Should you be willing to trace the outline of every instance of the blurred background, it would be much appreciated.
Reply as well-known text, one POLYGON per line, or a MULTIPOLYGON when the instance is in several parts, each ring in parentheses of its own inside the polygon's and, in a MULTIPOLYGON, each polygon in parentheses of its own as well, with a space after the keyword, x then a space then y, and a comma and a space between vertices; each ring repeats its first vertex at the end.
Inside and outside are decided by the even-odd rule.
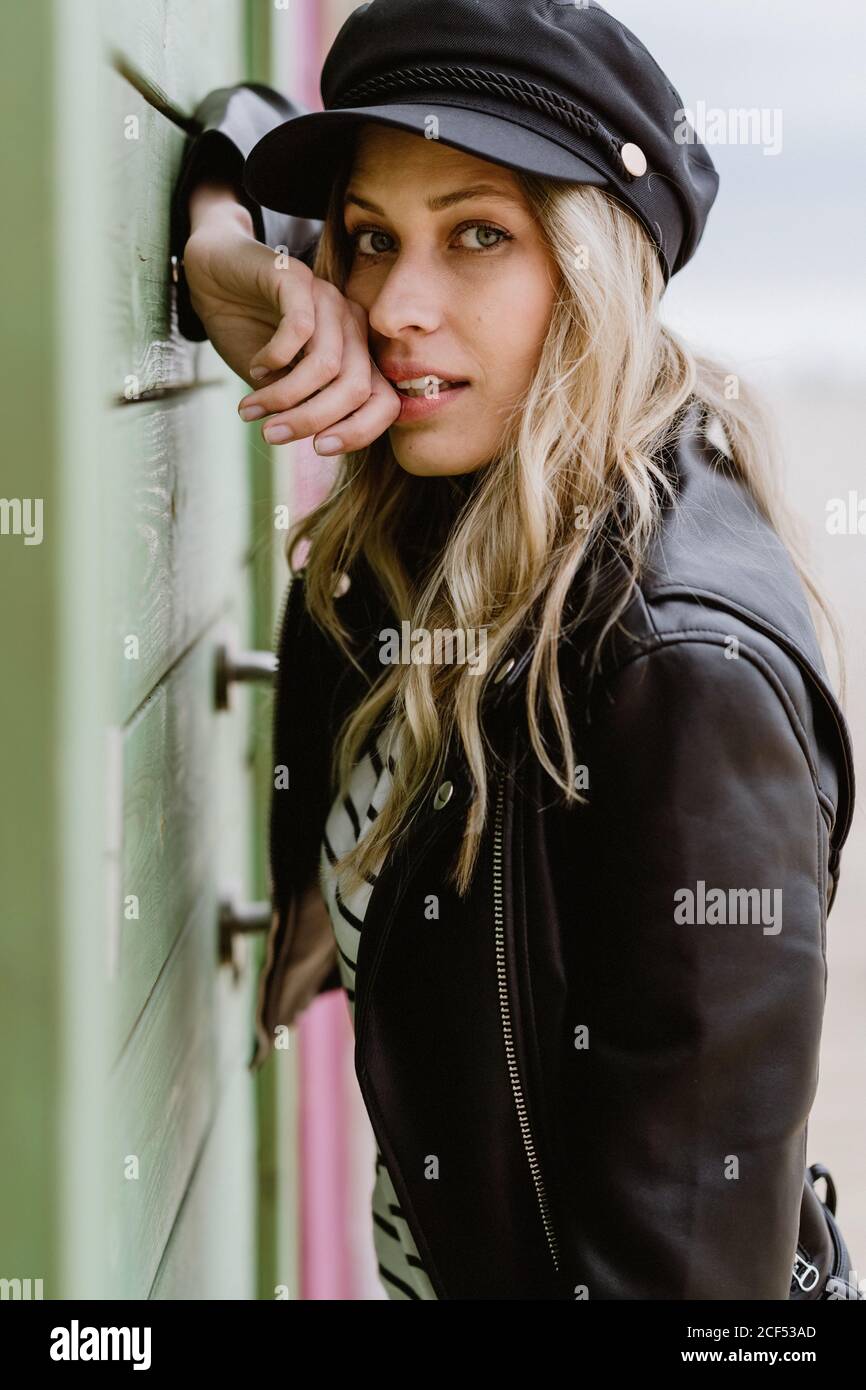
MULTIPOLYGON (((320 498, 331 475, 306 442, 271 451, 235 414, 244 388, 208 345, 187 343, 176 331, 167 213, 191 112, 209 90, 244 80, 263 81, 314 110, 322 59, 353 3, 343 0, 24 0, 5 6, 1 85, 15 138, 4 142, 2 380, 4 517, 40 517, 39 534, 4 524, 0 556, 7 676, 0 686, 0 727, 5 731, 0 852, 0 1054, 4 1160, 0 1200, 0 1278, 21 1281, 21 1297, 381 1299, 369 1223, 375 1147, 354 1077, 351 1030, 342 995, 323 996, 305 1014, 290 1046, 253 1078, 246 1069, 266 907, 271 695, 267 664, 287 578, 274 508, 287 501, 294 516, 320 498), (232 680, 244 651, 264 654, 261 681, 232 680)), ((727 0, 723 6, 613 0, 609 6, 649 47, 698 121, 722 180, 700 252, 665 293, 664 318, 691 343, 762 389, 778 426, 787 495, 814 574, 842 623, 857 774, 864 774, 866 703, 863 633, 866 534, 831 535, 825 520, 832 499, 864 496, 864 128, 861 65, 866 19, 860 0, 727 0), (756 112, 744 136, 737 112, 756 112)), ((866 1040, 861 1024, 866 987, 864 807, 857 805, 828 932, 829 981, 819 1084, 809 1129, 807 1160, 827 1163, 839 1187, 839 1217, 859 1278, 866 1279, 866 1040)), ((831 643, 823 645, 838 690, 831 643)))

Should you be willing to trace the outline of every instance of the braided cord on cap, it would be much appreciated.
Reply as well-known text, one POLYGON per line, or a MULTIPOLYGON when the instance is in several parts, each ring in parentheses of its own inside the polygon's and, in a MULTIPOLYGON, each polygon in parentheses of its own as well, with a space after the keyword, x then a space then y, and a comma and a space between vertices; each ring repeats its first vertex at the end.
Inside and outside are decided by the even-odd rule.
POLYGON ((623 144, 602 125, 596 116, 560 94, 537 83, 504 73, 456 65, 419 65, 386 72, 369 79, 340 94, 331 109, 345 108, 364 103, 366 98, 375 97, 384 92, 405 91, 410 95, 413 88, 432 90, 440 88, 488 91, 542 111, 567 125, 599 146, 609 159, 615 159, 621 176, 629 182, 633 177, 622 162, 621 149, 623 144))

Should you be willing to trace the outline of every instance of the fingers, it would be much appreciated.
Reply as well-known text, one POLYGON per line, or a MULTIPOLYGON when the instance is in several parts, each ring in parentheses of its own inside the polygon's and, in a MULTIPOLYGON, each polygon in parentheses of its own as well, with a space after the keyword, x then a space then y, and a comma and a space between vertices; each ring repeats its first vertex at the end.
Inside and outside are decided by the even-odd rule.
MULTIPOLYGON (((245 397, 238 406, 243 418, 251 419, 286 410, 311 396, 336 378, 342 366, 346 328, 346 302, 335 286, 317 278, 313 283, 312 296, 315 320, 314 328, 304 339, 307 345, 302 359, 289 373, 245 397), (256 416, 248 413, 255 408, 256 416)), ((296 341, 294 334, 288 332, 283 340, 287 351, 296 341)), ((282 323, 270 343, 276 343, 282 331, 282 323)), ((279 365, 283 367, 292 361, 290 357, 279 365)), ((261 352, 254 361, 263 360, 261 352)), ((278 347, 271 360, 282 350, 278 347)))
POLYGON ((361 449, 385 433, 399 416, 401 408, 401 400, 398 394, 375 367, 372 373, 371 394, 367 402, 359 409, 330 427, 313 441, 318 453, 326 456, 361 449))
POLYGON ((254 381, 285 368, 309 340, 317 325, 315 286, 325 282, 315 280, 308 266, 296 258, 290 258, 287 267, 273 273, 278 276, 276 294, 280 320, 275 332, 267 344, 251 359, 249 374, 254 381))
MULTIPOLYGON (((362 339, 354 316, 345 311, 342 315, 342 356, 339 374, 319 391, 290 408, 274 414, 263 427, 264 438, 270 443, 282 443, 292 439, 315 435, 359 409, 369 400, 372 392, 372 365, 365 335, 362 339)), ((297 397, 297 393, 289 392, 291 396, 297 397)))
POLYGON ((316 449, 324 455, 361 449, 385 432, 400 414, 401 399, 369 357, 367 312, 328 282, 313 276, 309 296, 316 322, 300 343, 307 326, 297 296, 288 281, 279 282, 285 313, 270 342, 255 357, 250 364, 281 375, 243 398, 238 407, 243 419, 254 420, 270 416, 261 429, 266 441, 273 444, 313 436, 316 449), (290 365, 303 347, 303 355, 294 366, 290 365))
POLYGON ((261 418, 260 411, 272 415, 263 427, 265 441, 275 444, 320 434, 315 446, 321 453, 335 453, 363 447, 388 429, 400 413, 400 398, 371 361, 367 337, 367 315, 361 306, 344 298, 336 288, 320 280, 321 289, 314 290, 318 324, 302 361, 283 377, 244 398, 239 407, 244 418, 261 418))

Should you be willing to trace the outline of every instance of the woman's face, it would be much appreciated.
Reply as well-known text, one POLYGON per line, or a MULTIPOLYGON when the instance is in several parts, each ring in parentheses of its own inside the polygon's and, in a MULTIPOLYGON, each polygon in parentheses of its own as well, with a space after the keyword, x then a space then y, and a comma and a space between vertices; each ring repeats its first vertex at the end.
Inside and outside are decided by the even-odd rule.
POLYGON ((513 171, 409 132, 368 123, 361 132, 344 207, 344 223, 353 245, 345 296, 361 305, 368 314, 371 352, 382 373, 393 383, 410 380, 420 383, 414 398, 404 391, 402 413, 388 431, 396 459, 408 473, 425 476, 469 473, 494 459, 509 415, 534 375, 556 297, 559 272, 513 171))

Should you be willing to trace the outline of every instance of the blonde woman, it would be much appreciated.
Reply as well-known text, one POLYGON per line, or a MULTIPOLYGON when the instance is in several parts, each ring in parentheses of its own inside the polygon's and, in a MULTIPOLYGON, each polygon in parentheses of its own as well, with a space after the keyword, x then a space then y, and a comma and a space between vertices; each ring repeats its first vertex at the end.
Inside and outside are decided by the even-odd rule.
POLYGON ((664 287, 696 251, 719 181, 707 152, 682 126, 682 101, 640 42, 600 6, 533 0, 372 0, 348 19, 323 67, 324 112, 304 113, 269 88, 238 86, 208 97, 176 188, 173 237, 183 257, 179 307, 185 333, 210 340, 252 388, 238 407, 274 443, 311 436, 321 455, 342 455, 331 494, 289 536, 294 573, 280 627, 271 823, 274 915, 258 1000, 256 1069, 318 992, 344 987, 354 1021, 356 1072, 378 1145, 373 1227, 382 1282, 391 1299, 810 1299, 847 1296, 848 1261, 827 1170, 806 1166, 806 1127, 816 1089, 826 978, 826 926, 854 800, 850 738, 823 664, 809 601, 820 602, 797 558, 773 482, 770 434, 750 390, 659 322, 664 287))

